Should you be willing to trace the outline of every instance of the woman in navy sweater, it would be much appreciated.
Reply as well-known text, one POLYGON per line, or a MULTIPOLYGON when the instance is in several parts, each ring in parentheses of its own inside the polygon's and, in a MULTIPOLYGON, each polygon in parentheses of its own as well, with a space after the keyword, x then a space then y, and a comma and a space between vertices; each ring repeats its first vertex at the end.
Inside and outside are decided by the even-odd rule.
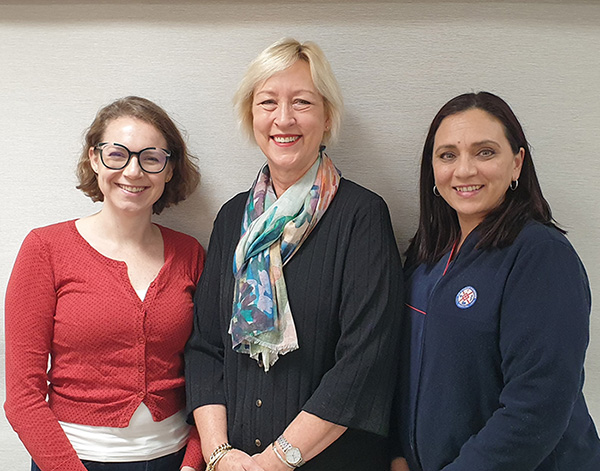
POLYGON ((462 94, 444 105, 431 124, 422 155, 420 183, 420 223, 407 252, 407 292, 404 364, 400 385, 396 422, 399 435, 392 470, 429 471, 600 471, 600 442, 582 393, 585 353, 589 338, 590 290, 584 267, 562 230, 554 224, 549 206, 541 192, 525 135, 514 113, 502 99, 488 92, 462 94))

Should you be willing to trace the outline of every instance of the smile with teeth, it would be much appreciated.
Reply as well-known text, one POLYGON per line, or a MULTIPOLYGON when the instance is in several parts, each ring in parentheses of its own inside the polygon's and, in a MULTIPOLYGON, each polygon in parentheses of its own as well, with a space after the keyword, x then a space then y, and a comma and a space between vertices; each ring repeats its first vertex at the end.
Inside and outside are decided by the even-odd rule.
POLYGON ((473 185, 471 186, 455 187, 456 191, 461 192, 469 192, 479 190, 484 185, 473 185))
POLYGON ((147 188, 146 187, 142 187, 130 186, 121 184, 117 184, 119 187, 129 192, 134 193, 138 193, 143 191, 147 188))
POLYGON ((273 139, 278 143, 291 143, 296 141, 301 137, 299 136, 273 136, 273 139))

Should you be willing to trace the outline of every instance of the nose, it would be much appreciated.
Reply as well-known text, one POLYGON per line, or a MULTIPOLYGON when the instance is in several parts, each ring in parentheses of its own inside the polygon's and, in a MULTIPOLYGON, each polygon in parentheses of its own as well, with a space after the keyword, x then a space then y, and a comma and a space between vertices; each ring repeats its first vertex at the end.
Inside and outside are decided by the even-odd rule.
POLYGON ((277 113, 275 119, 275 123, 280 127, 285 127, 293 125, 295 122, 295 115, 293 105, 285 103, 278 107, 277 113))
POLYGON ((139 164, 139 156, 135 155, 132 155, 128 164, 123 170, 123 174, 127 177, 133 179, 139 178, 143 175, 143 171, 139 164))
POLYGON ((472 176, 476 173, 476 167, 472 159, 467 155, 461 154, 456 161, 456 165, 454 173, 456 177, 460 178, 464 178, 472 176))

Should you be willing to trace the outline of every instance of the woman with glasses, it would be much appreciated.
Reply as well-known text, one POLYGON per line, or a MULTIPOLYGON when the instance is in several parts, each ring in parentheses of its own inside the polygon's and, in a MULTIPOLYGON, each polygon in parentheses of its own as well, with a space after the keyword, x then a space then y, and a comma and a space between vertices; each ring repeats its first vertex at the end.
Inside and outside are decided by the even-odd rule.
POLYGON ((94 201, 103 201, 102 210, 90 216, 33 230, 25 239, 16 261, 6 292, 6 376, 7 386, 6 415, 33 458, 32 470, 51 471, 118 471, 200 469, 203 462, 197 433, 186 424, 183 364, 183 349, 192 329, 193 294, 204 264, 204 250, 194 238, 152 223, 151 216, 189 197, 199 182, 198 170, 177 127, 161 107, 143 98, 125 97, 101 109, 87 132, 78 166, 79 188, 94 201))

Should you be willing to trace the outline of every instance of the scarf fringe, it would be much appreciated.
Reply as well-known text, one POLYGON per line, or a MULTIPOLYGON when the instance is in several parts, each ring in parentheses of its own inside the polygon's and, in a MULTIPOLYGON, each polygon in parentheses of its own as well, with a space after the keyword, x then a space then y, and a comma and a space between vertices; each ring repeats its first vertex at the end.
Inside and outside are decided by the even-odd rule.
POLYGON ((280 198, 276 198, 267 164, 261 169, 249 194, 244 214, 241 237, 234 254, 233 269, 236 280, 232 316, 229 328, 234 350, 240 353, 248 354, 262 366, 266 372, 273 366, 280 356, 300 348, 288 298, 283 271, 283 267, 297 251, 321 218, 336 194, 341 176, 327 155, 322 150, 315 163, 303 177, 286 191, 280 198))

